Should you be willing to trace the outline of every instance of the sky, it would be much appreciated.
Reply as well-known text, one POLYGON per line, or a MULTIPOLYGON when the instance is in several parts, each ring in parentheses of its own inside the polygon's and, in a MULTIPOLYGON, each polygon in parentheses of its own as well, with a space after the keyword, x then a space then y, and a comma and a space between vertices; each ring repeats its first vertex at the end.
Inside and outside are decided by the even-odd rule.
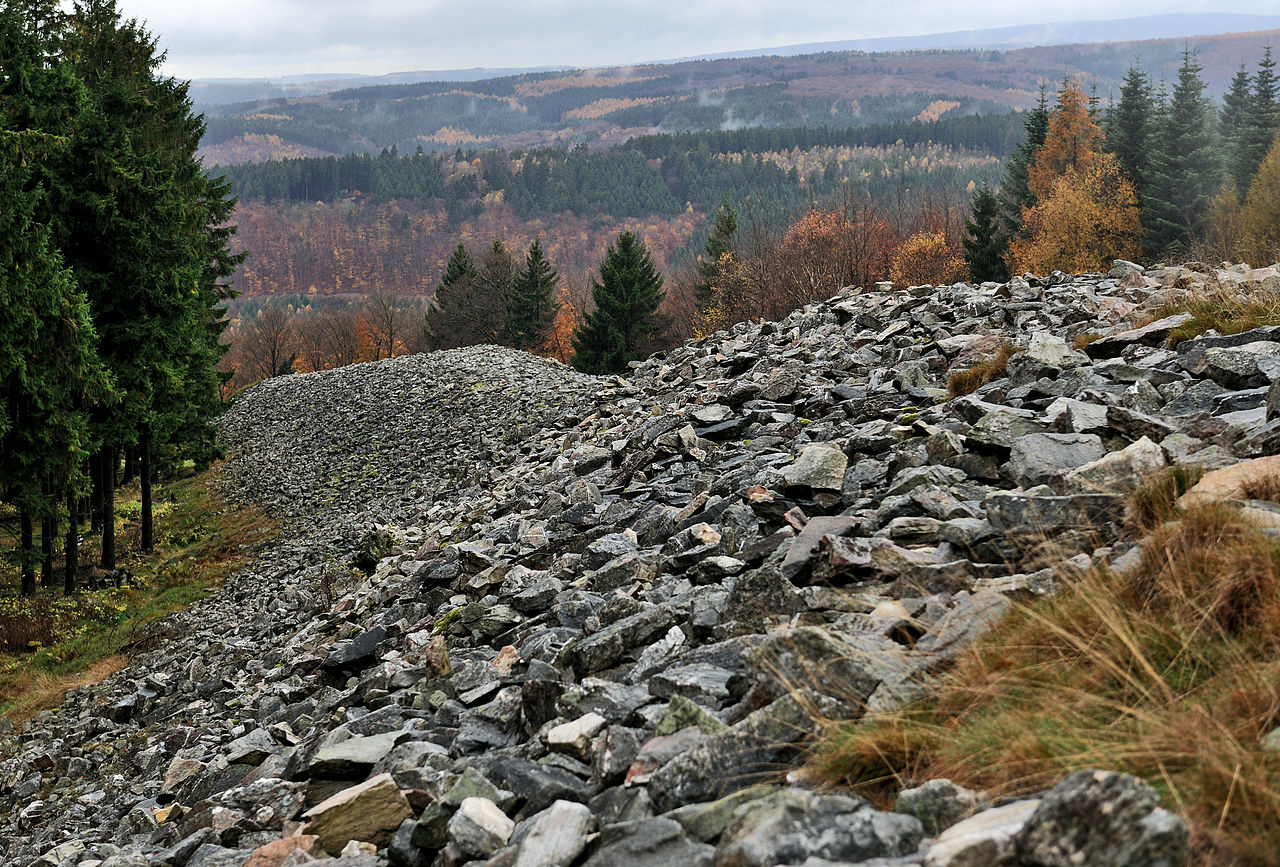
POLYGON ((375 74, 420 70, 485 68, 614 66, 710 53, 813 42, 924 34, 1062 20, 1115 19, 1170 12, 1277 14, 1277 0, 1115 0, 1082 0, 1038 8, 1022 0, 986 0, 978 4, 948 0, 673 0, 277 0, 180 0, 119 0, 124 15, 143 20, 169 54, 164 73, 181 78, 264 77, 325 72, 375 74))

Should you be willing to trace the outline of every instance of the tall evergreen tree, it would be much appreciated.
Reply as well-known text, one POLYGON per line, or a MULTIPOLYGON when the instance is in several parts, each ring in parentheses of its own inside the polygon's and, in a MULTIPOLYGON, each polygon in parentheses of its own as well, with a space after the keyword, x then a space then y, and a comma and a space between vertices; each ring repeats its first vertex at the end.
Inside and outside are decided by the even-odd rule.
POLYGON ((1036 200, 1028 182, 1028 172, 1047 136, 1049 123, 1049 108, 1046 88, 1042 85, 1036 107, 1029 111, 1024 121, 1026 137, 1006 162, 1004 174, 998 193, 1003 233, 1008 237, 1016 237, 1021 231, 1023 210, 1034 206, 1036 200))
POLYGON ((721 271, 722 257, 726 254, 734 255, 736 251, 736 236, 738 225, 737 214, 726 197, 715 215, 713 229, 705 244, 704 255, 699 257, 695 267, 698 278, 693 287, 694 298, 699 310, 705 310, 714 302, 712 290, 721 271))
POLYGON ((477 266, 465 244, 459 244, 448 260, 441 282, 429 303, 425 323, 426 344, 433 350, 448 349, 474 344, 497 343, 506 338, 508 302, 516 269, 515 262, 500 239, 495 238, 477 266))
POLYGON ((1237 192, 1241 194, 1247 189, 1251 174, 1249 167, 1247 129, 1250 123, 1250 116, 1252 109, 1251 78, 1243 61, 1223 98, 1223 103, 1219 117, 1221 137, 1225 147, 1227 171, 1230 179, 1234 181, 1237 192))
POLYGON ((967 235, 963 240, 964 256, 971 280, 979 283, 988 281, 1003 282, 1010 278, 1005 258, 1008 251, 1009 239, 1001 230, 999 223, 999 202, 994 194, 985 183, 974 196, 971 205, 971 213, 965 224, 967 235))
POLYGON ((647 342, 658 328, 657 310, 664 297, 663 280, 643 242, 632 232, 624 230, 608 248, 600 266, 600 279, 592 281, 592 296, 597 308, 588 314, 573 336, 573 366, 589 373, 620 373, 626 370, 628 362, 643 357, 647 342))
POLYGON ((1105 148, 1116 156, 1121 168, 1141 196, 1145 186, 1152 129, 1152 114, 1154 103, 1153 89, 1150 76, 1136 63, 1129 68, 1121 85, 1119 100, 1106 112, 1104 120, 1105 148))
POLYGON ((1153 140, 1152 154, 1142 209, 1147 237, 1145 248, 1149 255, 1159 258, 1184 252, 1207 214, 1210 202, 1219 189, 1223 172, 1217 133, 1217 121, 1213 104, 1204 96, 1205 84, 1199 75, 1201 68, 1188 48, 1184 51, 1178 77, 1167 107, 1158 113, 1159 124, 1153 140))
POLYGON ((1241 131, 1242 145, 1239 151, 1238 166, 1233 166, 1238 172, 1237 183, 1241 191, 1247 189, 1264 158, 1270 150, 1280 128, 1280 80, 1275 72, 1276 63, 1272 58, 1270 45, 1265 48, 1263 59, 1259 62, 1250 99, 1246 123, 1241 131))
POLYGON ((87 302, 53 244, 49 226, 48 189, 42 169, 63 157, 67 143, 65 122, 80 115, 83 95, 75 81, 50 61, 44 26, 50 19, 30 14, 37 6, 20 9, 8 4, 0 9, 0 311, 0 451, 0 496, 20 512, 21 593, 35 594, 34 518, 50 516, 64 490, 79 491, 82 463, 88 452, 88 418, 84 408, 94 399, 106 396, 110 384, 95 352, 96 337, 87 302))
MULTIPOLYGON (((71 158, 58 181, 61 240, 77 279, 86 291, 101 336, 100 351, 122 394, 119 404, 95 415, 95 438, 102 444, 103 492, 110 495, 117 456, 125 449, 171 443, 178 433, 198 440, 196 452, 208 456, 212 450, 211 416, 218 402, 213 366, 224 350, 218 343, 220 308, 230 292, 221 282, 238 259, 229 250, 232 228, 226 224, 232 209, 224 182, 207 176, 196 153, 205 126, 194 112, 185 83, 157 76, 162 58, 154 38, 135 21, 123 19, 115 0, 85 0, 76 4, 64 57, 89 90, 90 106, 73 139, 71 158)), ((108 500, 103 525, 104 566, 113 566, 113 522, 108 500)))
POLYGON ((515 347, 519 349, 532 349, 542 344, 551 328, 559 308, 555 293, 558 275, 545 256, 540 240, 534 239, 527 252, 524 267, 518 271, 513 282, 508 304, 507 330, 515 347))

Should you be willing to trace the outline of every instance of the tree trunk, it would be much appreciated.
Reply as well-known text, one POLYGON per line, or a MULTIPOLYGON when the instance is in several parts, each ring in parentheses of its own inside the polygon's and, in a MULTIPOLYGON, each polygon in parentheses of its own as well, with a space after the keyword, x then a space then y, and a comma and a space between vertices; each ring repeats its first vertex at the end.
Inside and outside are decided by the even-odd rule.
POLYGON ((125 451, 123 476, 120 481, 120 485, 128 485, 137 475, 139 470, 138 451, 133 448, 127 448, 125 451))
POLYGON ((91 481, 91 487, 89 497, 89 512, 90 532, 95 533, 101 528, 102 506, 102 465, 104 461, 105 446, 103 450, 89 458, 89 473, 91 481))
POLYGON ((53 564, 54 544, 56 532, 56 518, 52 511, 54 505, 50 504, 50 512, 43 516, 41 524, 41 550, 42 556, 41 579, 41 585, 45 587, 52 587, 55 583, 53 564))
POLYGON ((63 587, 65 594, 75 593, 76 588, 79 557, 79 540, 78 536, 79 524, 77 513, 78 499, 73 491, 69 491, 68 496, 69 520, 65 548, 65 567, 63 587))
POLYGON ((36 578, 34 566, 34 522, 29 512, 23 510, 20 515, 21 529, 20 549, 21 563, 21 594, 25 597, 33 597, 36 593, 36 578))
POLYGON ((112 570, 116 568, 114 505, 114 493, 116 469, 116 457, 114 449, 110 447, 104 447, 101 454, 101 508, 102 548, 101 565, 103 569, 112 570))
POLYGON ((149 427, 144 425, 139 442, 139 461, 141 477, 141 548, 143 552, 150 553, 154 550, 154 535, 151 466, 151 433, 149 427))

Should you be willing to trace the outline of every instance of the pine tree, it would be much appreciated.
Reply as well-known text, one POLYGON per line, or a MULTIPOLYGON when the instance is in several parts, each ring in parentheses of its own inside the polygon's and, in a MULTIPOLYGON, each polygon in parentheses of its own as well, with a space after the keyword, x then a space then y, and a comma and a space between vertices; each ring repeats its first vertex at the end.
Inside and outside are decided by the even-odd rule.
POLYGON ((998 194, 1003 233, 1008 237, 1016 237, 1021 231, 1023 210, 1035 205, 1035 196, 1028 183, 1028 171, 1047 135, 1049 122, 1049 113, 1046 89, 1042 86, 1036 107, 1028 112, 1023 124, 1027 134, 1024 140, 1006 162, 1003 180, 1000 185, 998 194))
POLYGON ((970 218, 966 219, 965 225, 967 236, 963 239, 964 257, 972 281, 980 283, 988 281, 1003 282, 1009 279, 1009 273, 1005 261, 1010 239, 1001 231, 999 223, 999 202, 985 182, 972 199, 970 218))
POLYGON ((592 296, 596 306, 575 332, 572 342, 574 352, 572 363, 577 369, 590 373, 620 373, 626 370, 628 362, 643 357, 646 342, 658 328, 657 310, 664 297, 663 282, 646 247, 633 232, 624 230, 608 248, 600 267, 600 280, 592 280, 592 296))
POLYGON ((1132 182, 1140 196, 1145 188, 1150 142, 1152 132, 1153 90, 1150 77, 1136 64, 1130 67, 1121 85, 1119 100, 1106 112, 1104 124, 1106 150, 1115 155, 1123 171, 1132 182))
POLYGON ((1213 105, 1204 95, 1205 86, 1199 75, 1201 68, 1189 48, 1184 51, 1177 81, 1167 106, 1157 111, 1157 123, 1142 209, 1147 238, 1145 246, 1148 255, 1160 258, 1185 251, 1207 215, 1213 198, 1220 188, 1223 171, 1217 136, 1217 122, 1213 105))
POLYGON ((551 328, 559 309, 555 294, 558 275, 545 256, 540 240, 536 239, 531 243, 526 256, 524 267, 515 275, 508 303, 507 330, 515 348, 529 350, 541 345, 551 328))

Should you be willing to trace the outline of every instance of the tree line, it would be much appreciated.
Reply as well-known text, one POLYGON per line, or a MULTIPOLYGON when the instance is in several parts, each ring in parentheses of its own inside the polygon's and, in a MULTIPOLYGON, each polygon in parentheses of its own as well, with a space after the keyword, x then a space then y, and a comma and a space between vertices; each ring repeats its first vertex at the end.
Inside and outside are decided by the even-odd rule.
POLYGON ((1024 140, 1007 161, 998 190, 982 189, 973 198, 966 257, 974 280, 1002 280, 1012 271, 1105 271, 1113 258, 1154 261, 1197 256, 1270 263, 1280 252, 1280 90, 1269 46, 1251 74, 1243 62, 1219 108, 1207 97, 1194 52, 1186 49, 1173 86, 1154 82, 1139 64, 1129 68, 1117 100, 1102 111, 1077 82, 1064 81, 1053 109, 1043 92, 1038 106, 1026 115, 1024 140))
POLYGON ((211 419, 218 406, 221 305, 231 294, 226 282, 240 259, 231 250, 233 200, 225 183, 206 174, 196 154, 204 128, 190 101, 186 84, 157 74, 162 57, 155 39, 135 20, 124 18, 114 0, 77 0, 66 13, 56 0, 6 0, 0 6, 0 250, 5 264, 0 273, 0 499, 18 514, 16 557, 24 596, 36 593, 36 567, 54 584, 53 558, 57 542, 65 538, 64 590, 74 591, 79 569, 79 524, 87 519, 102 530, 102 567, 115 568, 114 493, 123 460, 142 479, 142 548, 153 546, 151 482, 160 465, 210 461, 216 450, 211 419))

